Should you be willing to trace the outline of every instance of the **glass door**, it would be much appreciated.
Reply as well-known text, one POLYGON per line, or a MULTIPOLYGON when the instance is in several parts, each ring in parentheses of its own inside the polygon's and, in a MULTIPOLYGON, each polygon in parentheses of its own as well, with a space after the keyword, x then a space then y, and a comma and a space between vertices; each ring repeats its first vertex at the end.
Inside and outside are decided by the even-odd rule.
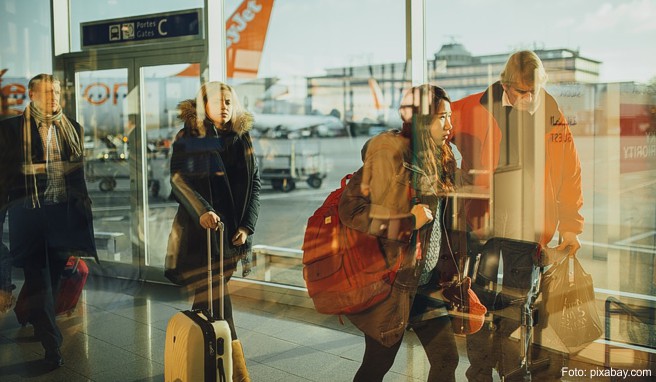
POLYGON ((135 199, 134 195, 140 192, 135 163, 137 150, 134 140, 137 106, 133 101, 135 92, 134 79, 134 61, 129 59, 116 59, 107 61, 95 61, 77 60, 67 61, 65 67, 64 106, 67 113, 73 116, 84 128, 85 171, 87 186, 92 203, 95 239, 102 270, 114 275, 132 278, 139 278, 140 238, 144 237, 136 230, 135 199))
POLYGON ((177 205, 171 198, 169 163, 171 142, 182 125, 177 119, 177 104, 184 99, 193 98, 200 87, 199 55, 196 51, 185 54, 139 58, 129 55, 116 54, 99 57, 88 55, 73 55, 64 59, 63 104, 67 114, 73 116, 84 128, 85 163, 87 185, 92 202, 96 245, 101 263, 100 272, 109 276, 164 281, 163 269, 168 237, 177 205))
POLYGON ((193 62, 158 65, 150 65, 146 62, 138 61, 140 78, 141 122, 145 139, 145 171, 147 178, 148 193, 145 199, 145 213, 148 221, 144 226, 148 240, 145 244, 145 265, 161 273, 164 263, 169 235, 173 219, 178 206, 171 196, 170 175, 170 167, 171 145, 177 133, 182 127, 182 122, 177 119, 177 104, 183 100, 194 98, 200 86, 199 64, 193 62))

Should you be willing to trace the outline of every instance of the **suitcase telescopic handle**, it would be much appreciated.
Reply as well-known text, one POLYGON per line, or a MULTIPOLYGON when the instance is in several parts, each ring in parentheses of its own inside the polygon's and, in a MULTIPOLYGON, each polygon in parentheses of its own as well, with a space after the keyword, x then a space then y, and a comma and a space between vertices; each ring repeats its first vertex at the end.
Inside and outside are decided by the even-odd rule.
MULTIPOLYGON (((224 223, 220 221, 217 224, 217 228, 219 235, 219 292, 220 296, 219 303, 219 319, 224 319, 224 240, 224 223)), ((207 255, 208 265, 207 270, 208 292, 208 309, 211 318, 214 318, 213 307, 213 286, 211 250, 212 249, 211 242, 211 229, 207 228, 207 255)))

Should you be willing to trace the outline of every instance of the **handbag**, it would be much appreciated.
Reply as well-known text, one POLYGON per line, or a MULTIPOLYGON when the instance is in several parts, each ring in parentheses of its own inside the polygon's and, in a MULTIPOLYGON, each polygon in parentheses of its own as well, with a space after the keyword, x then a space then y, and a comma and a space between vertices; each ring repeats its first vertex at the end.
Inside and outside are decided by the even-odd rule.
POLYGON ((465 277, 464 279, 452 282, 443 289, 442 294, 450 306, 449 313, 452 319, 452 325, 454 333, 464 335, 473 334, 479 331, 482 327, 485 321, 485 316, 487 312, 487 308, 481 303, 477 295, 471 288, 471 278, 465 277))
MULTIPOLYGON (((544 300, 540 315, 540 326, 545 329, 550 328, 569 353, 577 352, 601 336, 602 332, 601 323, 596 307, 592 277, 586 273, 577 258, 566 256, 551 267, 543 276, 542 285, 543 296, 544 300)), ((545 338, 543 333, 543 344, 553 347, 559 344, 549 344, 555 338, 545 338)))

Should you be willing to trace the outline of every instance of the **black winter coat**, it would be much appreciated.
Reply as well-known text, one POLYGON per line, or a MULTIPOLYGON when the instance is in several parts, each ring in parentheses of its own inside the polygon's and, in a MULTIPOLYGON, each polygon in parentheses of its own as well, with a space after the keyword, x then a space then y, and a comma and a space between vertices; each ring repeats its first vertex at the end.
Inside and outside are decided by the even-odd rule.
MULTIPOLYGON (((24 157, 23 150, 23 133, 24 115, 0 121, 0 165, 2 169, 0 173, 0 210, 9 209, 10 248, 11 243, 28 239, 21 235, 34 235, 34 232, 19 232, 15 228, 12 232, 12 210, 14 215, 20 213, 20 208, 32 208, 26 205, 31 201, 26 184, 33 181, 30 176, 26 177, 22 170, 24 157)), ((86 185, 84 171, 84 164, 81 158, 76 160, 72 156, 67 145, 62 145, 62 158, 66 166, 65 179, 67 198, 66 216, 56 217, 63 224, 79 228, 67 230, 66 247, 73 254, 98 258, 95 244, 91 203, 86 185)), ((31 123, 31 144, 32 160, 34 164, 45 163, 44 158, 43 144, 39 135, 36 123, 32 118, 31 123)), ((15 266, 23 266, 25 261, 30 259, 24 259, 22 255, 11 250, 15 266)), ((83 129, 76 121, 69 119, 82 141, 83 135, 83 129)))
MULTIPOLYGON (((185 126, 178 134, 172 147, 171 168, 171 182, 173 194, 180 205, 174 219, 167 250, 167 268, 172 267, 170 263, 177 260, 178 271, 186 274, 176 283, 187 284, 199 277, 204 276, 207 265, 207 247, 206 230, 200 226, 199 218, 205 213, 211 211, 216 213, 225 224, 224 243, 225 271, 229 274, 235 269, 239 260, 245 259, 247 265, 252 251, 252 234, 254 233, 259 211, 260 178, 250 136, 246 130, 240 130, 228 138, 236 140, 232 144, 239 149, 239 157, 235 159, 242 171, 229 175, 221 156, 221 151, 225 149, 225 141, 211 125, 205 137, 192 136, 190 132, 192 121, 186 121, 185 126), (236 247, 230 242, 239 227, 244 227, 250 232, 245 245, 236 247)), ((212 258, 218 260, 218 238, 212 233, 212 258)), ((243 269, 248 273, 248 265, 243 269)))

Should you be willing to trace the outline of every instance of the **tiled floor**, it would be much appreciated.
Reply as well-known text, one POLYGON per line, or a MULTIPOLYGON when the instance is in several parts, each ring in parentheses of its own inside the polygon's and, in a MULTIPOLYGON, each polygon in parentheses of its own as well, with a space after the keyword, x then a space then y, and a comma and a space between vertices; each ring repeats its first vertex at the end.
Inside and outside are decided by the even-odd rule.
MULTIPOLYGON (((0 381, 163 381, 164 338, 168 319, 179 310, 188 308, 190 304, 180 289, 170 286, 96 277, 89 279, 77 311, 71 317, 59 317, 58 322, 64 334, 63 354, 65 361, 64 367, 48 373, 42 366, 43 351, 41 345, 33 340, 31 327, 21 328, 11 311, 0 316, 0 381)), ((358 331, 347 322, 343 327, 335 317, 321 315, 309 309, 238 297, 232 300, 238 333, 243 343, 252 380, 258 382, 331 381, 350 381, 358 367, 364 348, 364 342, 358 331)), ((392 368, 384 381, 425 381, 428 368, 427 360, 417 338, 409 332, 392 368)), ((464 373, 468 365, 463 338, 458 338, 460 361, 457 372, 458 381, 465 381, 464 373)))

